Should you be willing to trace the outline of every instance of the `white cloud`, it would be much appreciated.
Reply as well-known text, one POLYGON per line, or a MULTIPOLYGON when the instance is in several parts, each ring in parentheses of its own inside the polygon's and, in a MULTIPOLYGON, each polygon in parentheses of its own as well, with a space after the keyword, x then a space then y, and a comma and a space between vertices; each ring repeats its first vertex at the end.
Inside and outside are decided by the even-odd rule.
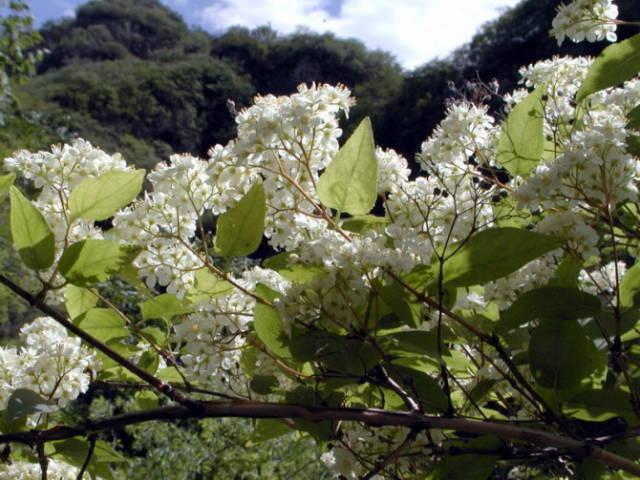
POLYGON ((360 39, 370 48, 377 48, 393 52, 405 68, 413 68, 437 56, 444 56, 460 45, 469 40, 481 24, 496 17, 500 8, 516 4, 519 0, 343 0, 339 17, 332 17, 325 9, 326 0, 221 0, 203 9, 201 13, 202 24, 207 28, 222 29, 235 25, 254 27, 269 24, 279 32, 290 33, 303 26, 317 32, 331 31, 340 37, 354 37, 360 39))

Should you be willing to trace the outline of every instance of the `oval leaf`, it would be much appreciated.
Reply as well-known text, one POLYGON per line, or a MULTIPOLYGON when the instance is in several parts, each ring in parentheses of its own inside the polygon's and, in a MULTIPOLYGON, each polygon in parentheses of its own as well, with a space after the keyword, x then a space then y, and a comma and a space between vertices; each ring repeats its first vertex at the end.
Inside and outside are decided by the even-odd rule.
POLYGON ((513 175, 526 176, 539 162, 544 152, 543 111, 542 98, 546 87, 540 86, 514 107, 504 123, 498 144, 497 161, 513 175))
POLYGON ((57 411, 59 408, 55 402, 45 399, 35 392, 27 389, 17 389, 10 395, 5 412, 5 421, 11 422, 19 418, 34 414, 43 413, 51 413, 57 411))
POLYGON ((46 221, 38 209, 27 199, 22 194, 17 188, 10 186, 10 203, 11 207, 10 216, 11 232, 14 244, 22 260, 27 267, 36 270, 44 270, 52 265, 55 257, 55 238, 46 221))
MULTIPOLYGON (((564 241, 559 239, 530 231, 508 227, 486 229, 475 235, 445 261, 443 268, 443 279, 446 284, 460 287, 478 285, 482 285, 512 273, 531 261, 550 251, 560 247, 564 241)), ((436 279, 439 265, 435 264, 432 269, 433 275, 436 279)))
POLYGON ((83 181, 72 191, 69 200, 69 207, 73 218, 79 218, 87 220, 104 220, 110 217, 120 209, 132 202, 141 191, 145 170, 135 170, 133 171, 112 171, 95 178, 90 178, 83 181))
MULTIPOLYGON (((267 305, 260 303, 256 303, 254 310, 254 317, 253 322, 254 328, 258 337, 270 351, 279 356, 286 359, 293 358, 289 346, 290 341, 289 337, 285 331, 277 311, 273 308, 267 305)), ((256 294, 262 298, 273 300, 275 297, 275 293, 263 285, 258 285, 256 289, 256 294)))
POLYGON ((16 176, 14 173, 11 173, 0 177, 0 201, 4 200, 9 191, 10 187, 13 186, 16 176))
POLYGON ((144 302, 140 307, 143 320, 166 318, 169 319, 175 316, 195 312, 195 307, 179 299, 174 294, 163 294, 144 302))
POLYGON ((77 323, 80 328, 96 339, 104 343, 117 338, 121 338, 129 336, 129 332, 125 326, 125 321, 117 314, 113 311, 105 308, 95 308, 88 311, 77 319, 77 323))
POLYGON ((370 118, 366 117, 339 151, 319 179, 317 186, 317 193, 322 204, 341 212, 345 212, 354 215, 363 215, 369 213, 375 203, 377 196, 377 163, 372 128, 370 118))
POLYGON ((602 357, 578 323, 573 321, 548 321, 544 322, 532 332, 529 349, 529 360, 532 373, 537 383, 544 387, 561 390, 571 389, 578 386, 582 380, 594 372, 599 365, 602 357))
POLYGON ((133 260, 131 251, 124 246, 115 242, 106 240, 88 239, 73 244, 64 251, 59 263, 59 269, 62 275, 70 282, 79 286, 85 286, 105 281, 113 274, 117 272, 124 266, 133 260))
POLYGON ((242 199, 232 208, 218 218, 215 242, 216 252, 224 257, 249 255, 259 247, 263 236, 266 210, 266 203, 263 183, 256 183, 242 199))
POLYGON ((70 284, 65 289, 65 307, 71 318, 74 319, 85 313, 96 306, 98 299, 90 290, 70 284))
POLYGON ((544 287, 526 292, 519 297, 508 309, 501 313, 500 319, 495 326, 494 332, 500 334, 505 333, 531 321, 542 318, 546 319, 561 320, 566 319, 573 320, 595 316, 601 311, 601 301, 595 296, 572 288, 556 287, 544 287))
POLYGON ((598 56, 591 66, 584 81, 579 90, 576 97, 577 102, 584 100, 587 96, 604 89, 618 85, 636 76, 640 70, 640 33, 628 39, 623 41, 609 46, 598 56))
POLYGON ((640 297, 636 298, 640 292, 640 263, 637 263, 627 271, 622 279, 620 286, 620 296, 621 306, 630 307, 634 305, 640 304, 640 297))

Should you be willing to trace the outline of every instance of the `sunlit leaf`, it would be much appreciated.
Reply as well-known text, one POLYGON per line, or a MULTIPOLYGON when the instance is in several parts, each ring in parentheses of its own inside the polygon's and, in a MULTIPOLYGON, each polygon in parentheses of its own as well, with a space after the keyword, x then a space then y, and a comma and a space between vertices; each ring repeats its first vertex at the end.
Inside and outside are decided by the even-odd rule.
POLYGON ((81 218, 87 220, 104 220, 110 217, 120 209, 131 203, 140 192, 145 173, 144 169, 132 171, 110 171, 98 177, 85 179, 73 189, 69 198, 69 209, 73 218, 81 218))
POLYGON ((71 318, 74 319, 95 307, 98 301, 98 297, 88 289, 69 284, 65 289, 65 307, 71 318))
POLYGON ((125 320, 112 310, 103 308, 94 308, 80 316, 76 321, 77 325, 94 338, 104 343, 117 338, 127 337, 130 334, 125 326, 125 320))
POLYGON ((215 242, 216 253, 224 257, 249 255, 254 252, 259 246, 263 237, 266 208, 266 203, 263 183, 256 183, 238 203, 218 218, 215 242))
POLYGON ((18 189, 10 186, 10 199, 11 209, 10 214, 11 232, 14 244, 22 260, 27 267, 36 270, 45 270, 53 264, 55 253, 55 240, 52 232, 43 216, 33 203, 26 199, 18 189))
POLYGON ((540 86, 525 98, 512 109, 502 127, 497 149, 497 161, 513 175, 527 176, 541 159, 544 151, 545 142, 543 129, 544 115, 542 100, 545 90, 545 86, 540 86))
POLYGON ((59 269, 62 275, 70 282, 79 286, 86 286, 107 280, 124 266, 132 261, 135 253, 121 244, 108 240, 88 239, 77 242, 66 248, 59 262, 59 269))
MULTIPOLYGON (((453 246, 451 250, 456 251, 445 262, 443 268, 443 282, 457 287, 480 285, 503 277, 517 270, 529 262, 562 245, 563 240, 530 231, 507 227, 486 229, 475 235, 460 248, 453 246)), ((431 270, 433 278, 438 278, 439 265, 435 264, 431 270)))
POLYGON ((586 77, 579 90, 576 97, 577 102, 584 100, 587 96, 604 89, 618 85, 626 81, 631 79, 640 72, 640 33, 623 41, 613 44, 604 49, 600 55, 595 59, 588 72, 586 77))
POLYGON ((377 196, 377 163, 372 128, 370 119, 368 117, 363 120, 324 171, 317 184, 317 193, 322 204, 338 211, 355 215, 363 215, 369 213, 374 206, 377 196))

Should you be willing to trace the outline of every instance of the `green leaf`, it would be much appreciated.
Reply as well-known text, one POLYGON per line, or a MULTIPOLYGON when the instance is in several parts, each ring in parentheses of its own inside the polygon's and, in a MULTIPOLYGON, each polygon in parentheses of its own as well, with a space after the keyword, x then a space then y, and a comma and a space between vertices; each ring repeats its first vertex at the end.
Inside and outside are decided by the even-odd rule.
POLYGON ((0 176, 0 201, 4 200, 9 191, 11 186, 13 186, 16 177, 15 173, 11 173, 6 175, 0 176))
POLYGON ((632 155, 636 156, 640 156, 640 135, 628 135, 626 139, 627 147, 627 152, 632 155))
POLYGON ((167 338, 166 333, 156 327, 145 327, 140 330, 140 334, 145 338, 157 345, 162 346, 166 344, 167 338))
POLYGON ((557 287, 543 287, 523 293, 507 310, 501 313, 500 320, 495 324, 494 333, 503 334, 533 320, 545 318, 556 321, 573 320, 595 316, 601 311, 601 301, 595 296, 573 288, 557 287))
POLYGON ((95 307, 98 301, 98 297, 89 290, 87 289, 70 284, 65 287, 65 307, 71 319, 74 319, 85 313, 89 310, 95 307))
MULTIPOLYGON (((449 455, 444 457, 437 465, 432 473, 428 476, 426 480, 485 480, 490 477, 500 456, 488 454, 464 454, 462 455, 449 455)), ((495 450, 500 447, 501 442, 494 437, 487 436, 478 438, 465 443, 459 442, 455 446, 459 448, 464 448, 472 450, 481 450, 485 449, 489 451, 495 450)))
POLYGON ((49 413, 59 410, 58 406, 55 402, 44 398, 34 391, 26 389, 18 389, 13 392, 9 398, 5 412, 5 421, 9 423, 26 416, 34 414, 49 413))
POLYGON ((352 135, 342 147, 320 177, 317 186, 317 193, 320 200, 324 205, 332 208, 341 213, 345 212, 351 215, 363 215, 368 213, 374 206, 377 196, 377 164, 372 127, 368 116, 361 122, 352 135))
POLYGON ((273 419, 258 419, 256 422, 251 439, 247 447, 250 447, 256 444, 279 437, 286 434, 292 433, 294 430, 282 421, 273 419))
POLYGON ((270 375, 255 375, 250 382, 250 386, 251 390, 257 393, 262 395, 266 395, 273 392, 279 385, 278 379, 274 376, 270 375))
POLYGON ((604 49, 601 54, 597 57, 591 66, 584 81, 577 94, 576 98, 576 102, 580 102, 590 95, 604 89, 615 86, 633 78, 640 70, 640 33, 621 42, 616 43, 604 49))
POLYGON ((390 223, 390 219, 386 217, 380 217, 368 214, 366 215, 357 216, 343 220, 341 227, 345 230, 357 233, 362 233, 377 228, 384 227, 390 223))
MULTIPOLYGON (((482 285, 505 276, 517 270, 529 262, 562 245, 563 240, 530 231, 507 227, 486 229, 475 235, 446 260, 443 267, 443 281, 447 284, 458 287, 478 285, 482 285)), ((431 268, 432 276, 437 278, 439 266, 436 262, 431 268)))
MULTIPOLYGON (((268 350, 280 357, 287 359, 291 358, 291 353, 289 347, 290 338, 285 331, 281 320, 276 310, 272 307, 257 302, 254 308, 254 317, 253 322, 254 328, 258 337, 264 344, 268 350)), ((258 285, 256 289, 256 294, 262 298, 271 296, 267 288, 262 285, 258 285)))
POLYGON ((316 362, 321 364, 324 370, 359 377, 364 375, 380 361, 380 354, 370 343, 359 340, 345 338, 338 335, 322 331, 312 331, 304 330, 303 334, 292 335, 289 346, 290 351, 294 359, 303 362, 316 362))
POLYGON ((195 311, 195 307, 186 303, 172 294, 163 294, 146 301, 140 305, 141 312, 143 320, 156 319, 170 319, 175 316, 191 313, 195 311))
POLYGON ((640 297, 637 296, 640 294, 640 263, 637 263, 626 272, 620 283, 620 300, 622 306, 630 307, 635 305, 640 304, 640 297))
POLYGON ((325 269, 319 265, 308 265, 296 263, 291 263, 290 259, 293 254, 289 252, 283 252, 266 259, 263 263, 264 267, 277 271, 282 276, 286 279, 299 284, 307 283, 320 274, 325 272, 325 269))
MULTIPOLYGON (((310 406, 339 406, 344 399, 344 395, 335 392, 325 397, 321 396, 322 393, 310 387, 300 386, 285 393, 285 403, 292 404, 310 406)), ((330 439, 333 431, 333 422, 328 420, 324 421, 294 420, 295 425, 300 429, 305 431, 314 437, 317 441, 326 441, 330 439)))
POLYGON ((145 170, 136 170, 134 171, 111 171, 96 178, 90 178, 86 179, 73 189, 69 198, 69 206, 72 218, 79 218, 87 220, 106 220, 120 209, 132 202, 140 192, 145 174, 145 170))
POLYGON ((629 394, 618 390, 588 390, 574 395, 567 400, 563 402, 563 412, 576 418, 589 421, 604 421, 611 418, 618 417, 623 417, 632 421, 637 420, 631 403, 629 394))
POLYGON ((581 381, 593 373, 601 365, 602 355, 596 349, 591 340, 585 335, 584 331, 575 320, 568 321, 545 321, 532 332, 529 348, 529 360, 532 373, 537 383, 544 387, 560 390, 567 390, 577 387, 581 381))
POLYGON ((582 264, 571 255, 567 255, 561 262, 554 273, 554 277, 549 281, 548 286, 575 288, 578 286, 578 282, 579 274, 582 268, 582 264))
MULTIPOLYGON (((72 438, 65 440, 52 442, 47 445, 47 454, 55 457, 59 457, 69 464, 77 468, 81 468, 86 460, 89 452, 89 442, 78 438, 72 438)), ((88 471, 93 478, 113 479, 108 463, 123 463, 127 461, 124 457, 112 448, 109 444, 102 440, 97 440, 95 446, 88 469, 88 471)))
POLYGON ((263 235, 266 210, 266 202, 263 183, 256 183, 238 203, 218 218, 215 242, 216 252, 224 257, 249 255, 259 248, 263 235))
POLYGON ((158 407, 159 403, 158 396, 154 392, 147 390, 135 392, 134 398, 136 401, 139 409, 144 411, 153 409, 158 407))
POLYGON ((158 368, 160 359, 158 353, 154 350, 146 350, 141 356, 138 362, 137 361, 137 366, 141 368, 151 375, 154 375, 158 368))
MULTIPOLYGON (((382 336, 378 340, 386 353, 391 355, 414 356, 416 354, 425 355, 431 358, 436 358, 438 355, 438 333, 436 328, 430 331, 414 330, 406 330, 382 336)), ((442 334, 444 342, 452 338, 452 332, 444 325, 442 334)), ((445 355, 449 353, 449 349, 446 343, 442 347, 442 353, 445 355)))
POLYGON ((437 381, 427 374, 421 371, 394 364, 388 366, 388 371, 391 377, 403 386, 409 392, 415 392, 421 405, 426 411, 445 412, 448 406, 447 397, 440 387, 437 381))
POLYGON ((166 382, 175 383, 181 384, 184 381, 180 374, 175 367, 166 367, 157 371, 155 376, 160 379, 166 382))
POLYGON ((545 86, 540 86, 514 107, 503 124, 497 147, 497 161, 513 175, 527 176, 541 159, 544 152, 544 136, 543 127, 544 121, 543 116, 544 114, 542 100, 545 90, 545 86))
POLYGON ((640 128, 640 105, 638 105, 627 114, 628 121, 627 128, 639 130, 640 128))
POLYGON ((17 188, 10 186, 10 203, 11 207, 10 216, 11 232, 14 244, 22 260, 27 267, 36 270, 44 270, 52 265, 55 257, 55 238, 46 221, 38 209, 27 199, 22 194, 17 188))
POLYGON ((408 326, 412 328, 417 328, 422 321, 421 317, 422 305, 414 300, 410 294, 399 283, 395 283, 382 287, 379 291, 381 297, 385 304, 408 326))
POLYGON ((110 309, 100 308, 94 308, 79 317, 76 322, 79 327, 96 339, 104 343, 110 340, 129 336, 129 332, 125 326, 125 321, 120 316, 110 309))
POLYGON ((234 288, 232 284, 206 269, 201 269, 196 271, 195 276, 195 286, 193 292, 189 292, 188 297, 194 302, 199 298, 203 297, 209 299, 223 296, 231 292, 234 288))
POLYGON ((87 239, 73 244, 65 249, 59 263, 59 269, 62 275, 70 282, 78 286, 86 286, 105 281, 133 260, 133 254, 128 248, 121 244, 107 240, 87 239))
POLYGON ((522 210, 517 208, 517 202, 511 197, 507 197, 492 206, 496 226, 503 227, 508 227, 523 228, 532 223, 532 214, 527 210, 522 210))

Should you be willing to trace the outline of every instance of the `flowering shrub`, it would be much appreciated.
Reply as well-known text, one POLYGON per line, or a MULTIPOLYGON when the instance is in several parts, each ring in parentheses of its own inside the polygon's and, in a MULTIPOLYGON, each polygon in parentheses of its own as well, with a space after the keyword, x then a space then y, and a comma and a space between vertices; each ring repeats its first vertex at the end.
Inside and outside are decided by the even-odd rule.
MULTIPOLYGON (((0 442, 24 444, 0 471, 7 478, 36 478, 41 470, 74 469, 56 476, 108 475, 107 463, 123 460, 95 437, 98 432, 150 420, 230 416, 255 417, 257 440, 288 434, 310 435, 326 449, 322 459, 341 478, 515 478, 554 477, 625 478, 621 472, 639 475, 637 436, 640 415, 638 339, 640 277, 638 271, 640 152, 640 35, 607 48, 598 59, 558 57, 521 69, 522 88, 505 96, 506 119, 493 118, 486 106, 463 102, 451 104, 442 123, 423 144, 416 158, 424 174, 412 177, 407 161, 393 151, 376 148, 367 118, 340 147, 339 115, 347 115, 354 102, 345 86, 305 85, 289 97, 263 96, 237 115, 237 140, 211 148, 208 160, 176 154, 147 175, 81 140, 40 153, 19 152, 4 161, 9 174, 0 178, 1 191, 10 197, 12 239, 25 265, 36 273, 41 289, 32 294, 2 274, 0 281, 48 315, 22 328, 22 347, 0 349, 1 406, 5 409, 0 442), (69 425, 63 407, 87 390, 91 381, 150 389, 140 402, 141 412, 69 425), (104 283, 118 276, 146 298, 133 313, 111 301, 104 283), (258 263, 233 260, 254 253, 265 240, 277 254, 258 263), (18 174, 39 190, 33 202, 12 185, 18 174)), ((616 9, 608 2, 579 0, 560 8, 552 33, 559 39, 614 39, 616 9)))

